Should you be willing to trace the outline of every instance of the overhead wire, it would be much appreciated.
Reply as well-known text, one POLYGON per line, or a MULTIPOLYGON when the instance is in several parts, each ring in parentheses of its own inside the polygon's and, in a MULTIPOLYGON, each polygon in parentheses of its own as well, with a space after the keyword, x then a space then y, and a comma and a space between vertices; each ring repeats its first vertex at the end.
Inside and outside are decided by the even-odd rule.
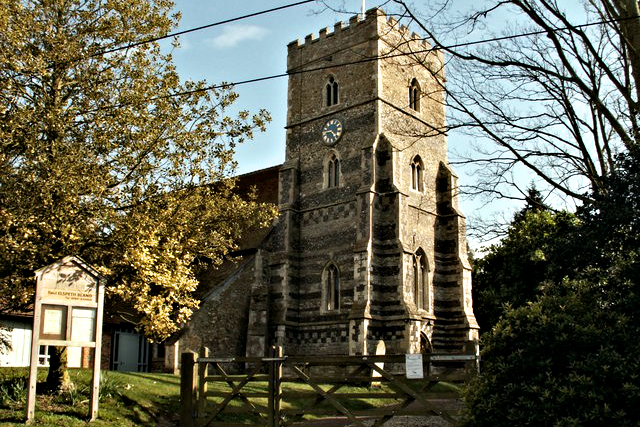
POLYGON ((236 17, 181 31, 147 39, 121 46, 100 51, 92 54, 90 57, 104 55, 122 50, 130 49, 141 45, 158 41, 165 39, 177 37, 186 34, 241 20, 297 6, 304 4, 313 2, 318 0, 304 0, 284 5, 236 17))
MULTIPOLYGON (((357 60, 306 69, 296 70, 290 70, 284 73, 277 74, 232 82, 215 84, 201 88, 173 93, 149 98, 143 101, 152 101, 202 92, 219 89, 223 89, 280 78, 288 76, 319 71, 364 63, 383 59, 387 59, 405 56, 430 53, 434 51, 472 46, 481 44, 547 34, 549 30, 541 30, 518 34, 447 45, 437 45, 426 49, 422 49, 409 52, 402 52, 390 55, 367 57, 357 60)), ((579 29, 638 18, 638 16, 633 17, 605 20, 572 26, 567 26, 553 29, 553 32, 560 32, 575 29, 579 29)), ((104 109, 118 108, 134 104, 132 103, 126 103, 109 106, 104 106, 94 110, 92 112, 104 109)), ((305 3, 316 0, 305 0, 304 2, 296 3, 295 4, 305 3)), ((413 41, 427 41, 424 39, 413 39, 413 41)), ((187 31, 197 31, 195 28, 187 31)), ((149 41, 137 43, 140 44, 149 42, 149 41)), ((241 19, 236 17, 234 20, 241 19)), ((197 28, 206 28, 207 26, 197 28)))
MULTIPOLYGON (((213 90, 227 88, 275 79, 298 74, 323 70, 396 57, 420 54, 427 54, 434 51, 446 49, 452 49, 493 42, 547 34, 549 30, 539 30, 525 33, 466 42, 446 46, 437 45, 427 49, 381 56, 367 57, 358 60, 301 70, 292 70, 282 73, 233 82, 216 84, 205 87, 187 91, 176 92, 149 98, 138 102, 146 102, 213 90)), ((285 9, 316 1, 318 0, 303 0, 287 4, 200 26, 181 31, 143 40, 125 45, 104 50, 88 55, 88 57, 94 57, 129 49, 146 44, 218 26, 285 9)), ((553 32, 558 32, 623 21, 638 18, 638 16, 605 20, 596 22, 558 28, 553 29, 553 32)), ((84 112, 93 112, 105 109, 118 108, 134 104, 135 103, 122 103, 109 106, 104 106, 84 112)), ((320 61, 328 57, 321 57, 316 60, 320 61)), ((413 39, 417 41, 427 41, 424 39, 413 39)))

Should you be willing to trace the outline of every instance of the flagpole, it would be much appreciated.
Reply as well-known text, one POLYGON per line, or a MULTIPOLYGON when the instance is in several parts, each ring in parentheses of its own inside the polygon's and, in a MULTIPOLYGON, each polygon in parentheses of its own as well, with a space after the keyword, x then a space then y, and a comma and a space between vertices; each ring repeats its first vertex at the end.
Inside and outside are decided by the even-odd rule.
POLYGON ((362 0, 362 18, 364 21, 365 17, 365 1, 367 0, 362 0))

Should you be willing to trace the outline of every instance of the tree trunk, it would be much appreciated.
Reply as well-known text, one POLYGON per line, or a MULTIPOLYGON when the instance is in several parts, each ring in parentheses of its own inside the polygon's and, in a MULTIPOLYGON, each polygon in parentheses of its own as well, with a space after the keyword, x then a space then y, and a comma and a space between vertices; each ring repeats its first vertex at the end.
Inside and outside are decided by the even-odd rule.
POLYGON ((75 386, 70 379, 67 364, 67 347, 50 347, 49 370, 46 381, 46 385, 45 387, 48 392, 63 392, 71 389, 75 386))

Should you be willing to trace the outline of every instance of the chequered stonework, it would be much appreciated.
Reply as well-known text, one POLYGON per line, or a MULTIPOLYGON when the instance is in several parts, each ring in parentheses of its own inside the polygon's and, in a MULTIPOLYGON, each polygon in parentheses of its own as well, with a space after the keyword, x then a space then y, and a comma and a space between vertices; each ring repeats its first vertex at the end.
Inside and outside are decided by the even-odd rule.
MULTIPOLYGON (((236 353, 242 347, 247 355, 266 355, 271 345, 283 345, 286 354, 342 354, 411 353, 422 351, 461 351, 466 342, 478 340, 478 328, 473 313, 471 297, 471 277, 465 237, 465 220, 457 208, 457 179, 448 165, 446 135, 432 130, 444 127, 443 91, 444 77, 442 56, 378 9, 371 9, 364 20, 354 16, 347 25, 341 23, 288 45, 289 80, 286 162, 279 167, 278 201, 280 218, 238 270, 225 279, 203 304, 202 313, 229 310, 246 313, 223 325, 209 323, 208 330, 191 329, 182 340, 200 336, 201 343, 211 347, 219 340, 236 353), (322 138, 323 125, 334 118, 342 123, 344 133, 330 146, 322 138), (414 79, 419 83, 422 95, 418 109, 410 108, 409 89, 414 79), (327 104, 326 88, 329 81, 338 83, 338 103, 327 104), (411 168, 419 158, 421 187, 416 189, 411 168), (338 173, 328 167, 334 157, 340 160, 338 173), (398 52, 416 53, 399 57, 398 52)), ((225 317, 210 315, 211 320, 225 317)))
POLYGON ((313 226, 331 221, 344 219, 355 218, 356 212, 356 206, 355 201, 345 202, 330 206, 313 209, 302 213, 302 221, 301 225, 304 227, 313 226))

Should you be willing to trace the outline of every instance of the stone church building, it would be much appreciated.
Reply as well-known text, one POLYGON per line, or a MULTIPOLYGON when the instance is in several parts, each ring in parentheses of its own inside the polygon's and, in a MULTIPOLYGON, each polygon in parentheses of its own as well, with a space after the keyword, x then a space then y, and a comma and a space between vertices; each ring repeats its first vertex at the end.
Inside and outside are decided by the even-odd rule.
POLYGON ((376 353, 459 352, 467 342, 478 340, 478 327, 473 313, 471 295, 471 271, 467 256, 464 218, 457 206, 457 178, 448 165, 443 92, 441 88, 445 81, 443 56, 378 9, 371 9, 364 19, 354 15, 347 24, 340 23, 288 45, 288 121, 286 129, 286 159, 283 165, 239 177, 239 189, 256 184, 262 201, 274 201, 279 207, 280 216, 270 229, 251 232, 242 243, 236 260, 202 278, 208 290, 197 313, 178 338, 181 351, 208 346, 212 355, 265 355, 271 345, 282 345, 286 354, 359 355, 376 353))

